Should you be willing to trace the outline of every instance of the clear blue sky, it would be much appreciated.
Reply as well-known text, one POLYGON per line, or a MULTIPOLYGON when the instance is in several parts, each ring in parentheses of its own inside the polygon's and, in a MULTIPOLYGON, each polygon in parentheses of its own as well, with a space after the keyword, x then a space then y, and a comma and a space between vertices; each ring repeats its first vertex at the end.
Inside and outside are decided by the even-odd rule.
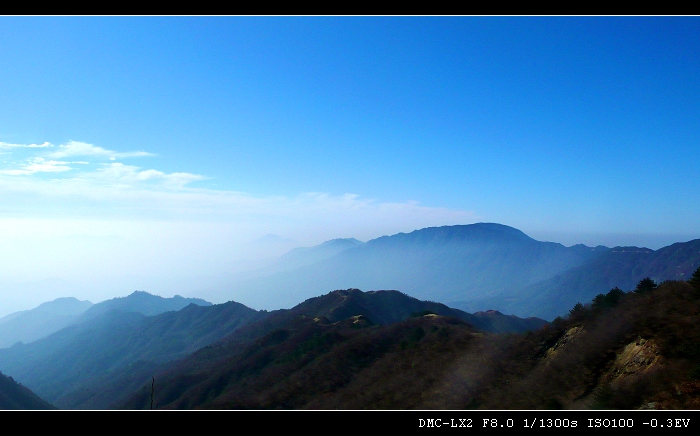
POLYGON ((228 265, 227 250, 271 232, 309 246, 335 237, 371 238, 428 226, 487 221, 514 226, 536 238, 569 244, 644 245, 654 248, 700 235, 700 17, 105 17, 1 17, 0 22, 0 240, 16 254, 4 257, 0 277, 15 284, 32 279, 66 278, 80 268, 116 276, 133 267, 146 276, 151 265, 144 258, 129 264, 124 246, 161 261, 161 276, 176 270, 207 266, 212 274, 228 265))

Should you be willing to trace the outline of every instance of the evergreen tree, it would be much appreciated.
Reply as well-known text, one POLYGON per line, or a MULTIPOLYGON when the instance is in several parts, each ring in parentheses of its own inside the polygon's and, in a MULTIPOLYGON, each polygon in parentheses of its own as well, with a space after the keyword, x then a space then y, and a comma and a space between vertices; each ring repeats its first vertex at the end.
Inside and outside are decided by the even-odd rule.
POLYGON ((575 306, 569 311, 569 315, 573 317, 574 317, 581 314, 584 310, 584 306, 579 302, 577 302, 575 306))
POLYGON ((692 275, 690 280, 688 280, 688 283, 695 288, 695 289, 700 290, 700 268, 698 268, 692 275))
POLYGON ((593 299, 592 304, 593 308, 600 308, 613 307, 617 304, 624 295, 626 293, 617 287, 610 290, 607 294, 599 294, 593 299))
POLYGON ((639 281, 634 292, 639 294, 647 292, 657 288, 658 284, 648 277, 645 278, 639 281))

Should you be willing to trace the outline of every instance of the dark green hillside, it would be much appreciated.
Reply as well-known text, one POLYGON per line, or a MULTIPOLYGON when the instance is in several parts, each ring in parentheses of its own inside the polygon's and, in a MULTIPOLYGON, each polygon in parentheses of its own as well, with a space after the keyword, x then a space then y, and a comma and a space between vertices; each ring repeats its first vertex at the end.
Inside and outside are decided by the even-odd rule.
MULTIPOLYGON (((385 326, 373 325, 363 317, 354 317, 334 323, 322 318, 300 317, 283 329, 274 330, 265 336, 244 346, 238 345, 236 354, 224 360, 216 359, 207 365, 202 361, 205 353, 217 350, 202 350, 176 370, 157 375, 156 380, 162 388, 156 392, 155 401, 160 408, 301 409, 318 404, 318 408, 327 408, 325 400, 342 391, 352 398, 366 399, 373 393, 367 389, 362 397, 354 391, 358 378, 363 378, 371 368, 389 363, 396 366, 386 368, 391 375, 401 374, 403 378, 396 380, 401 389, 395 393, 404 399, 393 404, 387 403, 384 395, 363 403, 366 408, 407 407, 409 398, 420 400, 420 395, 415 395, 435 382, 429 371, 414 374, 406 372, 412 361, 403 359, 407 354, 415 355, 414 360, 430 349, 434 364, 439 365, 443 358, 451 355, 450 347, 466 347, 479 335, 470 327, 458 319, 432 315, 426 315, 385 326), (444 342, 443 337, 453 337, 451 342, 444 342)), ((148 408, 150 404, 150 391, 146 385, 122 407, 131 409, 148 408)), ((370 385, 376 385, 376 380, 371 380, 370 385)))
POLYGON ((567 320, 558 320, 549 327, 535 334, 510 339, 504 358, 507 365, 487 383, 472 402, 482 408, 500 407, 514 409, 566 408, 571 409, 698 409, 700 405, 700 291, 681 281, 669 281, 652 290, 641 293, 622 293, 617 289, 597 296, 592 304, 575 308, 567 320))
MULTIPOLYGON (((335 291, 306 301, 289 310, 275 311, 262 320, 243 327, 218 343, 200 350, 172 369, 158 374, 160 390, 158 404, 162 407, 187 408, 201 407, 260 408, 302 408, 316 396, 326 392, 318 390, 319 386, 298 382, 299 377, 310 382, 324 373, 332 386, 354 383, 355 376, 371 365, 393 365, 404 351, 418 347, 434 347, 434 359, 449 361, 457 345, 448 341, 441 343, 448 337, 463 337, 469 342, 474 335, 481 337, 475 326, 500 331, 524 331, 538 328, 547 323, 537 319, 524 320, 494 312, 471 315, 438 303, 421 301, 396 291, 379 291, 365 292, 355 289, 335 291), (273 395, 272 391, 281 390, 287 392, 287 382, 301 387, 287 393, 283 400, 257 402, 255 398, 273 395)), ((147 388, 123 406, 127 408, 141 408, 150 392, 147 388)), ((429 378, 410 381, 419 390, 433 379, 429 378)), ((409 381, 399 380, 399 385, 409 381)))
POLYGON ((282 328, 299 317, 326 318, 331 322, 341 321, 352 316, 362 315, 375 324, 384 325, 402 321, 422 313, 431 313, 458 318, 481 330, 494 331, 522 332, 539 328, 547 322, 538 318, 523 319, 494 312, 471 314, 452 308, 440 303, 429 301, 422 301, 395 290, 373 291, 364 292, 358 289, 348 289, 346 290, 337 290, 321 296, 310 298, 290 309, 270 312, 268 316, 258 322, 245 326, 220 342, 253 339, 276 329, 282 328))
POLYGON ((43 400, 26 387, 19 384, 10 377, 6 376, 0 372, 0 410, 44 410, 55 409, 55 407, 43 400))
MULTIPOLYGON (((297 316, 256 338, 242 339, 204 348, 166 371, 157 373, 155 399, 159 408, 308 409, 700 409, 700 290, 683 281, 668 281, 655 288, 642 283, 638 292, 624 292, 617 288, 597 296, 589 304, 572 307, 570 315, 536 331, 524 334, 480 332, 458 318, 422 313, 391 324, 379 325, 362 314, 335 321, 325 316, 297 316)), ((149 408, 151 386, 144 384, 121 408, 149 408)))

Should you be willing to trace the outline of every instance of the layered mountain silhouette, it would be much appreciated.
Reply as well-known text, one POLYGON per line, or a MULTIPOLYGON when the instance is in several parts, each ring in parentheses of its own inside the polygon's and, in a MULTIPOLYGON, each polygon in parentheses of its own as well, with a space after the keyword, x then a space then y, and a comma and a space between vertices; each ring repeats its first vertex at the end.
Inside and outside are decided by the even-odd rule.
POLYGON ((93 305, 88 301, 81 301, 72 297, 65 297, 43 303, 34 309, 12 313, 0 319, 0 348, 8 347, 18 342, 28 343, 46 336, 76 322, 82 314, 93 305))
MULTIPOLYGON (((122 309, 129 307, 131 311, 113 309, 85 317, 83 321, 67 327, 47 337, 28 344, 18 344, 9 348, 0 350, 0 368, 32 388, 37 394, 60 407, 76 406, 62 399, 67 396, 72 401, 86 402, 99 393, 90 386, 109 384, 109 375, 136 364, 143 366, 143 362, 160 363, 184 356, 230 333, 241 325, 260 317, 260 313, 234 302, 218 305, 199 306, 191 303, 179 311, 171 311, 148 317, 142 313, 156 310, 152 303, 168 299, 140 292, 123 299, 115 299, 122 309), (146 304, 139 308, 138 302, 146 304)), ((130 377, 139 375, 138 365, 130 369, 130 377)))
POLYGON ((366 290, 379 289, 397 289, 419 299, 437 301, 470 312, 494 310, 523 317, 535 316, 551 320, 563 314, 578 301, 588 301, 599 293, 608 291, 613 287, 633 288, 639 280, 647 276, 659 281, 685 278, 700 265, 700 240, 681 243, 655 251, 646 248, 628 247, 588 247, 582 244, 567 247, 557 243, 536 241, 519 230, 501 224, 479 223, 475 224, 428 228, 379 238, 351 246, 319 261, 294 268, 292 263, 265 272, 258 271, 255 277, 240 277, 231 284, 231 292, 242 302, 252 307, 291 307, 299 301, 325 292, 329 289, 357 288, 366 290))
MULTIPOLYGON (((0 371, 13 379, 0 377, 0 399, 30 390, 61 409, 149 408, 155 378, 155 408, 458 408, 504 408, 689 407, 700 403, 698 350, 695 345, 700 295, 694 274, 700 276, 700 240, 679 243, 657 250, 635 247, 592 247, 536 241, 517 229, 497 224, 480 224, 428 228, 367 241, 336 239, 314 247, 297 248, 239 279, 229 291, 247 301, 273 301, 278 310, 255 310, 234 301, 222 304, 178 296, 166 299, 142 291, 96 304, 63 298, 0 319, 0 333, 7 326, 6 348, 0 350, 0 371), (644 278, 662 285, 626 294, 644 278), (681 399, 667 400, 671 392, 684 392, 681 399)), ((28 404, 9 399, 7 408, 52 408, 47 402, 28 404)))
POLYGON ((164 299, 141 292, 122 299, 109 300, 114 304, 132 311, 113 309, 84 317, 82 321, 29 344, 17 344, 10 348, 0 350, 0 369, 12 375, 47 400, 61 408, 106 408, 133 391, 145 379, 156 371, 169 366, 171 362, 205 348, 227 343, 256 340, 275 330, 286 328, 300 318, 322 318, 332 323, 356 316, 373 325, 386 325, 427 313, 450 316, 467 322, 485 331, 502 331, 517 332, 536 329, 547 323, 540 319, 523 319, 494 312, 472 315, 439 303, 420 301, 397 291, 362 292, 356 289, 332 292, 306 301, 291 309, 269 312, 253 310, 235 302, 204 306, 191 304, 178 311, 171 311, 148 317, 142 313, 153 308, 146 303, 164 299))
POLYGON ((504 300, 499 307, 510 313, 530 313, 549 320, 566 313, 562 308, 571 307, 577 302, 591 301, 597 294, 606 292, 615 287, 628 290, 633 289, 641 279, 648 277, 659 283, 668 280, 687 280, 700 265, 700 240, 693 240, 683 243, 677 243, 654 251, 647 248, 631 247, 616 247, 602 252, 585 263, 549 279, 504 296, 504 300))
MULTIPOLYGON (((683 281, 667 281, 657 288, 634 292, 612 291, 588 304, 572 308, 566 317, 528 334, 515 335, 484 332, 454 316, 422 313, 386 324, 377 324, 364 315, 344 316, 359 311, 369 302, 405 298, 392 293, 357 293, 353 290, 336 291, 265 319, 270 324, 257 335, 248 335, 252 323, 210 347, 206 347, 154 375, 155 390, 149 380, 119 407, 129 409, 163 408, 168 409, 437 409, 442 410, 489 409, 697 409, 700 404, 700 332, 698 325, 700 310, 700 288, 683 281), (338 310, 324 306, 326 302, 339 303, 338 310)), ((375 318, 396 319, 381 302, 375 318)))
POLYGON ((0 348, 8 347, 18 342, 28 343, 47 336, 67 326, 100 316, 112 310, 140 313, 144 315, 154 315, 170 311, 177 311, 190 304, 205 306, 213 304, 199 298, 185 298, 178 295, 170 298, 165 298, 140 291, 136 291, 129 296, 116 298, 94 304, 88 301, 82 301, 72 297, 63 297, 44 303, 33 309, 10 314, 0 319, 0 348))
POLYGON ((126 312, 134 312, 149 316, 171 311, 177 311, 191 304, 202 306, 209 306, 213 304, 203 299, 195 298, 187 298, 177 295, 169 298, 165 298, 142 291, 136 291, 125 297, 121 297, 115 298, 98 303, 91 307, 83 315, 84 319, 89 319, 108 312, 112 310, 116 310, 126 312))
POLYGON ((56 408, 39 397, 26 387, 19 384, 12 378, 0 373, 0 410, 47 410, 56 408))
MULTIPOLYGON (((469 312, 504 308, 484 305, 479 301, 507 292, 520 290, 580 265, 608 248, 602 247, 591 248, 583 246, 565 247, 561 244, 536 241, 517 229, 499 224, 480 223, 470 225, 435 227, 378 238, 342 251, 321 261, 291 270, 279 272, 232 284, 232 289, 240 300, 253 307, 274 303, 290 307, 300 300, 320 294, 329 289, 353 288, 366 289, 397 289, 417 298, 438 301, 451 305, 455 302, 469 312)), ((530 314, 518 313, 522 317, 530 314)))

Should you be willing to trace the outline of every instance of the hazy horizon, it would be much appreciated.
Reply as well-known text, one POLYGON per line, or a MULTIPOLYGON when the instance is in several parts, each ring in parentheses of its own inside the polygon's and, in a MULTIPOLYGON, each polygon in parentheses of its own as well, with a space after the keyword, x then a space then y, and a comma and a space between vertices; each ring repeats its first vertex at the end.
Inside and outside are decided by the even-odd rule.
POLYGON ((493 222, 515 227, 537 240, 594 246, 636 245, 654 249, 700 237, 700 165, 700 20, 691 17, 2 17, 0 32, 0 87, 4 103, 0 109, 0 284, 0 316, 67 295, 96 302, 142 290, 163 296, 237 299, 234 290, 222 289, 222 278, 297 246, 312 246, 334 238, 368 239, 435 226, 493 222), (294 242, 262 249, 250 243, 270 233, 294 242))

